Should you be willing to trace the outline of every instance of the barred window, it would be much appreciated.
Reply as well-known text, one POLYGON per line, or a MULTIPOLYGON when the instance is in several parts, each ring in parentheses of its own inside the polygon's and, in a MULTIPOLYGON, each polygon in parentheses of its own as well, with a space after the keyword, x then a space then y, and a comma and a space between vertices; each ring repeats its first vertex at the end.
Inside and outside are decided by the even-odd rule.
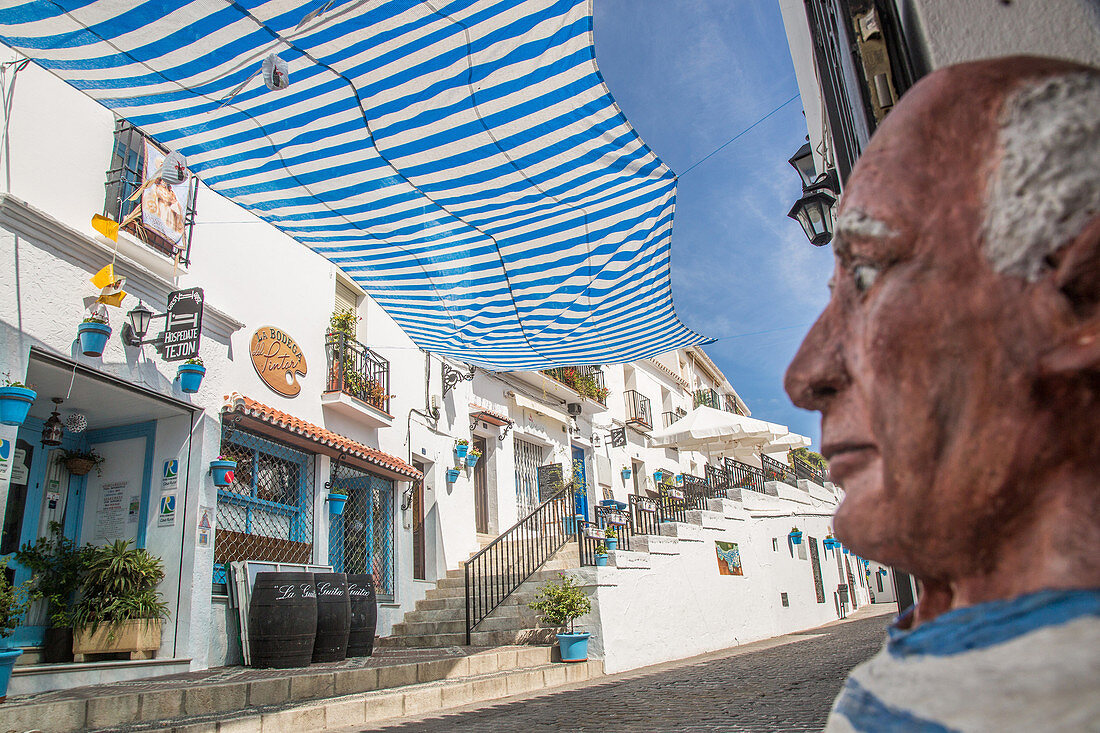
POLYGON ((330 516, 329 562, 336 572, 357 573, 372 573, 378 598, 388 600, 394 596, 395 562, 393 543, 394 533, 394 482, 348 465, 334 463, 331 475, 331 490, 344 493, 348 496, 343 514, 330 516))
POLYGON ((223 432, 221 454, 238 462, 231 485, 218 489, 213 583, 226 584, 226 564, 235 561, 251 560, 292 563, 309 563, 313 561, 314 456, 255 434, 238 429, 223 432))

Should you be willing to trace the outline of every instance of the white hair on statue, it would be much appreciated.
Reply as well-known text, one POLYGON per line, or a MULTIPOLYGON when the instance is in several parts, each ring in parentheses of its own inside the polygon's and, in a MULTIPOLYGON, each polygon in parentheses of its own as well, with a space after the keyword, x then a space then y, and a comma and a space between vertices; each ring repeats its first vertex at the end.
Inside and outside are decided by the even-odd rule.
POLYGON ((1051 77, 1030 84, 1007 99, 1002 111, 999 138, 1003 154, 988 194, 984 227, 986 256, 995 270, 1034 281, 1048 268, 1045 258, 1071 241, 1091 219, 1100 214, 1100 72, 1078 72, 1051 77))

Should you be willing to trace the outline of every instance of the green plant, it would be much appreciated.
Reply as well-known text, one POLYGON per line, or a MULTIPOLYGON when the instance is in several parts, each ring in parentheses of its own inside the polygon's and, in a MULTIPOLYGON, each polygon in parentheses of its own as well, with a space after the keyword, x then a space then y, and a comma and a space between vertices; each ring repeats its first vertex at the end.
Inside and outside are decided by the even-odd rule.
POLYGON ((71 460, 79 460, 90 461, 96 469, 98 475, 102 476, 101 465, 105 462, 105 458, 93 449, 77 449, 73 450, 61 449, 61 458, 62 462, 67 462, 71 460))
POLYGON ((366 391, 366 381, 361 373, 353 369, 347 368, 344 371, 344 384, 347 391, 356 395, 364 394, 366 391))
POLYGON ((161 600, 155 586, 164 578, 163 562, 145 550, 131 547, 131 540, 118 540, 111 544, 95 548, 89 560, 81 599, 74 607, 71 615, 74 628, 89 627, 93 633, 101 625, 106 625, 113 630, 126 621, 142 619, 153 620, 167 618, 169 606, 161 600))
POLYGON ((35 390, 34 385, 28 385, 17 380, 14 381, 10 379, 10 371, 8 371, 3 373, 3 385, 0 386, 7 387, 12 387, 35 390))
POLYGON ((481 451, 476 448, 471 448, 468 452, 468 456, 475 458, 480 458, 482 455, 481 451))
POLYGON ((203 361, 199 355, 185 361, 184 364, 191 365, 197 365, 202 366, 204 365, 203 361))
POLYGON ((536 593, 535 600, 528 606, 538 612, 544 621, 553 626, 558 627, 568 625, 569 633, 573 633, 575 619, 591 611, 591 601, 577 585, 575 581, 564 573, 559 573, 557 581, 550 580, 540 586, 536 593))
POLYGON ((469 444, 468 440, 464 439, 460 439, 456 440, 456 445, 460 445, 460 446, 469 444))
POLYGON ((351 339, 355 338, 356 325, 360 318, 351 310, 334 310, 330 318, 330 333, 335 333, 342 334, 351 339))
POLYGON ((828 461, 819 453, 812 451, 805 447, 799 448, 790 450, 788 454, 800 458, 805 462, 817 468, 823 472, 828 471, 828 461))
POLYGON ((93 313, 88 315, 83 319, 83 323, 98 323, 108 325, 108 319, 106 315, 97 313, 93 313))
POLYGON ((8 559, 3 557, 0 561, 0 638, 6 638, 12 635, 19 625, 32 600, 31 581, 16 586, 9 580, 7 571, 8 559))
POLYGON ((617 538, 618 534, 616 530, 612 527, 608 527, 605 531, 605 538, 617 538))
POLYGON ((595 552, 598 555, 608 555, 608 549, 605 543, 601 542, 596 545, 595 552))
POLYGON ((800 530, 796 527, 798 526, 794 526, 791 531, 791 533, 800 533, 800 530))
POLYGON ((65 627, 71 625, 69 616, 74 594, 84 581, 88 562, 94 550, 90 545, 80 546, 63 534, 62 525, 56 521, 50 521, 48 537, 40 537, 33 543, 27 542, 15 554, 16 561, 30 570, 32 574, 31 582, 34 598, 47 601, 47 614, 51 627, 65 627))

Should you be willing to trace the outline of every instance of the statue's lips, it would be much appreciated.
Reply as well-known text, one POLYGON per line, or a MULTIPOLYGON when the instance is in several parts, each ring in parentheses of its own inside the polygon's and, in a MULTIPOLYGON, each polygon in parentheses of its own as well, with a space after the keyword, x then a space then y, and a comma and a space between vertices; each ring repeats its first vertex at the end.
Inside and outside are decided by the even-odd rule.
POLYGON ((843 485, 843 478, 862 469, 878 455, 877 447, 872 443, 849 442, 837 442, 823 445, 822 453, 829 464, 829 475, 832 480, 843 485))

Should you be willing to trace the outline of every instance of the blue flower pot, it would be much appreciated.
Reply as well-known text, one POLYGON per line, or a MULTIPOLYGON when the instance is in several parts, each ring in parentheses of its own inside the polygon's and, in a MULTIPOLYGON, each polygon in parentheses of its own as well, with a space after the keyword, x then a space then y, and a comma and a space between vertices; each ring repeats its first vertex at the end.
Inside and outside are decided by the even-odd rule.
POLYGON ((178 366, 177 378, 180 382, 181 390, 185 393, 193 394, 198 392, 200 386, 206 371, 204 366, 196 364, 182 364, 178 366))
POLYGON ((845 555, 849 555, 850 553, 849 549, 845 547, 844 549, 843 547, 843 552, 845 555))
POLYGON ((216 487, 227 487, 233 482, 234 478, 233 473, 237 466, 236 461, 222 460, 215 460, 210 463, 211 474, 216 487))
POLYGON ((793 545, 800 545, 802 542, 802 532, 801 531, 797 532, 791 532, 789 535, 790 540, 793 545))
POLYGON ((25 420, 30 408, 37 396, 34 390, 21 387, 8 386, 0 388, 0 423, 5 425, 20 426, 25 420))
POLYGON ((595 554, 595 566, 600 567, 606 567, 608 564, 609 555, 605 554, 595 554))
POLYGON ((85 322, 78 325, 78 338, 81 350, 84 356, 98 357, 102 355, 109 337, 112 331, 109 325, 97 322, 85 322))
POLYGON ((455 453, 456 457, 460 459, 465 458, 468 452, 468 445, 464 444, 459 444, 455 446, 455 453))
POLYGON ((329 505, 330 513, 335 516, 339 516, 343 514, 347 499, 347 495, 335 493, 330 493, 327 498, 329 505))
POLYGON ((447 470, 447 483, 455 483, 459 477, 460 471, 456 468, 452 468, 447 470))
POLYGON ((664 475, 662 471, 654 472, 653 476, 656 483, 661 483, 663 479, 663 475, 664 475))
POLYGON ((617 538, 607 537, 605 539, 605 543, 609 551, 613 551, 617 550, 617 538))
MULTIPOLYGON (((13 668, 18 658, 22 653, 22 648, 5 647, 7 648, 0 648, 0 702, 2 702, 6 697, 13 668)), ((585 647, 585 656, 587 656, 587 652, 585 647)))
POLYGON ((588 642, 590 634, 586 632, 580 633, 560 633, 556 635, 558 640, 562 659, 563 662, 585 662, 588 658, 588 642))
POLYGON ((613 507, 618 510, 622 511, 626 511, 628 507, 627 503, 615 500, 606 500, 606 499, 599 502, 600 506, 613 507))
POLYGON ((472 454, 467 454, 465 458, 466 465, 470 468, 474 468, 478 462, 479 456, 472 454))
POLYGON ((623 469, 621 472, 623 480, 630 480, 632 473, 631 469, 623 469))

